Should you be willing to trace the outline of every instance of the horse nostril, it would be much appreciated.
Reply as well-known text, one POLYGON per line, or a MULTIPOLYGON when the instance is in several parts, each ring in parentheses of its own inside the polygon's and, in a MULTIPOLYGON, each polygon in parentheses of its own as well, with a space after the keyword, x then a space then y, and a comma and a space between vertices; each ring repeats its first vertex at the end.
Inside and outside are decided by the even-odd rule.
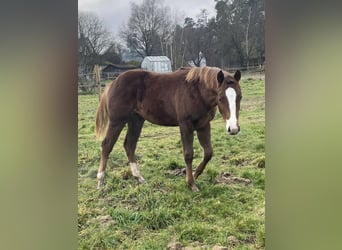
POLYGON ((231 135, 235 135, 239 133, 240 131, 240 126, 238 126, 235 128, 228 127, 227 132, 229 132, 227 133, 231 135))

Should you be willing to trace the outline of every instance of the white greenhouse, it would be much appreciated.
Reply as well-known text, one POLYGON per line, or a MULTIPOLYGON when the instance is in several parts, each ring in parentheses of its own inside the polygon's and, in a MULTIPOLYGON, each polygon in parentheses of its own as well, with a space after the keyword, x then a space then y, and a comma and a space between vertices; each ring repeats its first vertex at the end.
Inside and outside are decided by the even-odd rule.
POLYGON ((141 64, 141 67, 142 69, 151 71, 163 73, 161 72, 170 72, 172 71, 171 66, 171 62, 169 58, 165 56, 148 56, 146 57, 145 57, 141 64))

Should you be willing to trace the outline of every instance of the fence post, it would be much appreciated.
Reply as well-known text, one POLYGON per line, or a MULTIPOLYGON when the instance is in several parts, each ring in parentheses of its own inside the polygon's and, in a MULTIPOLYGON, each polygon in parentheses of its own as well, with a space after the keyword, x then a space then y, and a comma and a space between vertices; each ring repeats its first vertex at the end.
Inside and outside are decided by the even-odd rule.
POLYGON ((99 65, 95 65, 94 70, 96 83, 98 86, 99 101, 101 98, 101 69, 99 65))

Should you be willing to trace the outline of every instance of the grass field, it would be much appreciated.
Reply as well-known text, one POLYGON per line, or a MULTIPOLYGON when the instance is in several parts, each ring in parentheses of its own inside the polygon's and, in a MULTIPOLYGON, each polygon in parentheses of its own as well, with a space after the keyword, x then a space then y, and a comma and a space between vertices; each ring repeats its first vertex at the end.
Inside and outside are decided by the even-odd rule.
MULTIPOLYGON (((106 186, 100 190, 96 189, 97 182, 96 177, 101 150, 101 142, 95 140, 94 131, 95 114, 98 102, 98 95, 79 95, 78 134, 78 214, 79 249, 167 249, 168 245, 177 242, 185 249, 217 249, 222 246, 232 249, 264 249, 265 239, 264 218, 265 196, 265 86, 262 80, 245 79, 241 81, 243 97, 241 104, 240 117, 241 133, 235 137, 226 135, 224 121, 218 112, 212 123, 212 143, 215 154, 196 183, 201 191, 196 193, 191 192, 186 185, 185 177, 173 174, 185 166, 178 127, 161 127, 145 122, 136 152, 141 172, 148 184, 139 185, 131 174, 123 147, 124 130, 109 157, 106 174, 106 186)), ((194 147, 194 167, 200 162, 202 157, 202 150, 195 136, 194 147)))

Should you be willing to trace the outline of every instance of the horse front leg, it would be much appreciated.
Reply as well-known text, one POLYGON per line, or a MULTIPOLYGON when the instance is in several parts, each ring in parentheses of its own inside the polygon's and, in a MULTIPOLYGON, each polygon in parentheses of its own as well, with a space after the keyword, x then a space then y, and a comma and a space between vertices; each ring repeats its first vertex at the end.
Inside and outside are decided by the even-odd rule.
POLYGON ((199 191, 199 190, 194 181, 192 170, 193 152, 193 140, 194 130, 190 127, 192 126, 188 126, 184 125, 186 126, 180 126, 181 136, 183 146, 183 150, 184 158, 186 165, 186 181, 188 186, 191 190, 195 192, 199 191))
POLYGON ((197 130, 197 136, 200 143, 204 151, 204 156, 202 161, 196 169, 194 174, 194 178, 197 179, 198 177, 203 171, 205 167, 209 161, 212 157, 213 153, 213 151, 211 143, 211 135, 210 124, 209 122, 206 126, 201 129, 197 130))

